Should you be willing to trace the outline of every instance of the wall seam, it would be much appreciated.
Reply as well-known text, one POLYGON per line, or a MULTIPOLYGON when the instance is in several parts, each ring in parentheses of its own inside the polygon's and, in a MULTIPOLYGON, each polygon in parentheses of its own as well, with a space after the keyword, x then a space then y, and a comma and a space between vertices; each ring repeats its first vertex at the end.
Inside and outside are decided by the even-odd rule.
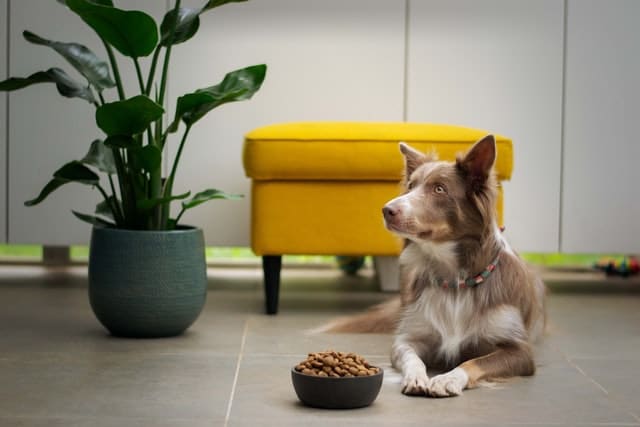
POLYGON ((410 14, 410 0, 405 0, 404 32, 404 56, 403 73, 402 116, 402 120, 407 123, 408 120, 408 96, 409 58, 409 36, 410 14))
MULTIPOLYGON (((8 244, 10 240, 9 229, 9 193, 10 189, 9 182, 10 175, 9 170, 10 164, 9 160, 10 150, 9 136, 10 120, 10 93, 6 91, 5 98, 5 170, 5 224, 2 225, 5 227, 5 239, 8 244)), ((10 74, 10 35, 11 21, 10 17, 11 7, 10 9, 11 0, 7 0, 6 9, 6 63, 5 78, 8 79, 10 74)))
POLYGON ((561 96, 561 115, 560 156, 560 180, 559 203, 558 233, 557 251, 563 252, 563 221, 564 205, 565 159, 565 150, 566 128, 565 124, 566 118, 566 79, 567 57, 567 35, 568 13, 568 0, 563 0, 563 7, 562 43, 562 72, 561 83, 562 87, 561 96))

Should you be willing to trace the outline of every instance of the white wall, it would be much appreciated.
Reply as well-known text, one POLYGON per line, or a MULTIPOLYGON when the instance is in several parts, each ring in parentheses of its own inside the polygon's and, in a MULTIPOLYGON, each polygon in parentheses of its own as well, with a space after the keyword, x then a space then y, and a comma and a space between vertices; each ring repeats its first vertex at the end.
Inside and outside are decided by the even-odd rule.
POLYGON ((640 13, 640 2, 633 0, 580 0, 568 2, 568 26, 567 43, 564 177, 562 223, 562 250, 570 252, 583 251, 587 248, 597 251, 638 251, 640 247, 640 138, 637 131, 637 124, 640 119, 640 35, 638 28, 640 13))
POLYGON ((510 0, 413 0, 410 4, 407 111, 409 121, 452 123, 484 129, 511 137, 514 143, 514 172, 512 181, 505 184, 505 219, 506 231, 515 247, 541 252, 557 250, 559 233, 560 155, 562 89, 562 63, 563 3, 557 0, 518 2, 510 0))
MULTIPOLYGON (((5 243, 7 239, 6 230, 7 232, 6 221, 6 168, 7 164, 6 159, 6 101, 7 97, 6 93, 0 92, 0 243, 5 243)), ((0 0, 0 80, 7 78, 7 41, 6 37, 7 33, 7 0, 0 0)))
MULTIPOLYGON (((404 2, 397 0, 327 0, 323 1, 271 0, 228 5, 204 15, 198 36, 174 51, 175 65, 170 82, 170 99, 199 88, 218 83, 228 71, 259 63, 268 63, 267 77, 262 88, 250 101, 226 105, 212 112, 194 127, 177 178, 176 191, 191 190, 195 192, 211 187, 248 195, 243 201, 215 201, 192 210, 185 215, 185 221, 204 226, 208 245, 249 245, 250 182, 245 177, 241 162, 243 135, 253 128, 276 122, 325 120, 402 121, 403 52, 404 40, 404 2)), ((200 0, 185 3, 200 5, 200 0)))
MULTIPOLYGON (((633 162, 640 155, 633 133, 636 118, 640 116, 638 85, 639 58, 634 18, 640 15, 637 0, 542 0, 534 1, 490 0, 257 0, 228 5, 204 14, 198 36, 174 50, 174 63, 169 88, 168 106, 172 112, 176 96, 219 82, 227 71, 264 61, 270 68, 264 85, 251 101, 223 106, 195 126, 177 176, 176 190, 199 191, 210 186, 249 195, 249 185, 241 166, 242 135, 255 127, 275 122, 303 120, 353 120, 446 122, 488 129, 512 137, 515 149, 514 179, 506 185, 505 217, 508 235, 519 250, 586 252, 606 250, 636 252, 640 249, 639 203, 636 196, 639 173, 633 162)), ((70 159, 82 156, 89 142, 96 136, 91 108, 80 100, 61 99, 53 87, 36 87, 11 96, 10 151, 9 240, 14 243, 87 243, 90 228, 69 215, 70 208, 90 212, 99 195, 72 184, 37 207, 25 208, 22 201, 37 194, 55 169, 70 159)), ((25 27, 47 37, 84 42, 102 53, 97 37, 77 18, 54 1, 11 0, 11 75, 25 75, 63 62, 45 48, 26 44, 20 34, 25 27)), ((188 213, 185 221, 204 226, 208 245, 249 245, 249 199, 238 202, 216 201, 188 213)), ((122 0, 120 6, 149 8, 150 1, 122 0)), ((156 1, 152 15, 162 18, 166 2, 156 1)), ((200 5, 202 0, 184 0, 185 5, 200 5)), ((0 190, 0 222, 4 199, 0 190)))

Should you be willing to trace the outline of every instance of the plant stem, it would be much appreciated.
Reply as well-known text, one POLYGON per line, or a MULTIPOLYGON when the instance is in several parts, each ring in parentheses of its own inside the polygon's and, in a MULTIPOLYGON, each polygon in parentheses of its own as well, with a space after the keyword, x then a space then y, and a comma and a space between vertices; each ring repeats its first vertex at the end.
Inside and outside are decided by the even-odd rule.
MULTIPOLYGON (((102 194, 106 201, 110 206, 117 226, 123 226, 125 222, 125 215, 121 207, 118 203, 118 196, 116 191, 114 182, 111 174, 107 173, 107 175, 111 191, 113 195, 114 200, 113 205, 109 203, 108 195, 104 189, 98 184, 98 188, 102 194)), ((106 103, 101 91, 97 91, 101 105, 104 105, 106 103)), ((114 159, 117 159, 116 154, 116 153, 120 154, 116 148, 112 148, 114 159)), ((120 195, 123 199, 122 187, 121 185, 121 193, 120 195)), ((118 171, 119 169, 117 165, 117 160, 116 161, 116 167, 118 171)))
POLYGON ((144 94, 148 96, 150 95, 151 88, 155 77, 155 72, 161 49, 160 43, 156 48, 152 59, 151 66, 148 77, 147 84, 145 89, 144 94))
POLYGON ((175 222, 176 226, 177 226, 182 216, 186 211, 187 210, 183 208, 179 213, 176 218, 175 222))
POLYGON ((162 73, 158 104, 162 105, 163 104, 168 74, 168 69, 173 42, 175 37, 175 33, 177 24, 178 11, 180 6, 181 0, 176 0, 174 9, 175 13, 175 21, 172 26, 168 44, 166 48, 162 73))
MULTIPOLYGON (((117 208, 117 204, 114 200, 112 204, 112 202, 103 187, 99 184, 96 185, 96 186, 103 196, 105 200, 105 201, 109 206, 112 212, 115 222, 116 222, 116 226, 121 226, 122 222, 122 219, 117 208)), ((115 200, 115 195, 114 198, 115 200)))
POLYGON ((128 181, 128 177, 126 168, 119 149, 114 147, 112 148, 115 160, 117 173, 119 180, 120 190, 122 201, 124 218, 123 219, 123 224, 130 226, 134 224, 136 216, 135 205, 135 196, 131 191, 133 188, 128 181))
POLYGON ((109 44, 103 39, 102 39, 105 49, 109 58, 110 63, 113 71, 116 82, 119 98, 120 100, 124 100, 126 98, 121 79, 116 59, 113 50, 109 44))
MULTIPOLYGON (((186 129, 181 141, 175 158, 172 167, 171 172, 165 184, 163 193, 163 197, 169 197, 171 194, 177 168, 186 141, 192 125, 187 125, 186 129)), ((162 224, 166 224, 169 218, 169 213, 170 203, 167 203, 162 206, 163 210, 162 216, 161 220, 162 224)))
MULTIPOLYGON (((124 222, 124 212, 122 212, 121 206, 118 205, 118 196, 116 192, 116 188, 113 182, 113 177, 112 179, 111 174, 107 174, 107 177, 109 177, 109 185, 111 188, 111 192, 113 193, 114 203, 115 204, 114 209, 114 214, 115 214, 119 215, 122 222, 124 222)), ((122 198, 122 195, 119 196, 122 198)))
POLYGON ((137 57, 134 57, 133 59, 140 88, 141 95, 145 93, 145 87, 143 79, 140 65, 139 61, 137 57))
MULTIPOLYGON (((180 6, 181 0, 176 0, 174 11, 175 18, 171 30, 166 48, 161 77, 161 81, 159 93, 157 93, 156 100, 158 104, 163 105, 167 82, 169 64, 177 23, 178 11, 180 6)), ((156 223, 155 225, 157 229, 166 229, 168 221, 170 202, 157 207, 152 215, 156 223)), ((153 172, 150 177, 151 183, 151 194, 159 196, 163 195, 161 169, 153 172)), ((146 92, 150 93, 151 87, 154 77, 156 65, 160 51, 160 46, 159 44, 154 53, 152 64, 147 83, 146 92)), ((163 151, 163 144, 161 143, 163 122, 162 117, 155 123, 155 144, 163 151)), ((166 182, 165 184, 165 192, 166 190, 166 182)))
MULTIPOLYGON (((161 197, 162 191, 162 164, 154 171, 150 171, 149 178, 149 198, 152 199, 161 197)), ((156 206, 151 213, 149 220, 149 228, 153 230, 160 230, 164 228, 162 221, 162 206, 156 206)), ((154 144, 162 153, 162 145, 159 139, 159 133, 162 127, 163 119, 163 115, 155 123, 155 135, 150 125, 148 132, 150 144, 154 144)), ((153 79, 153 74, 155 71, 155 64, 157 60, 157 55, 154 54, 152 69, 149 76, 149 84, 148 88, 150 91, 150 86, 153 79)), ((160 53, 159 45, 155 53, 160 53)))
MULTIPOLYGON (((115 161, 122 200, 123 210, 123 225, 128 226, 133 225, 136 217, 135 206, 135 197, 132 193, 132 188, 128 180, 127 171, 121 154, 119 148, 112 148, 115 161)), ((118 93, 119 99, 123 100, 126 98, 117 62, 112 47, 103 39, 101 39, 106 51, 113 71, 118 93)))

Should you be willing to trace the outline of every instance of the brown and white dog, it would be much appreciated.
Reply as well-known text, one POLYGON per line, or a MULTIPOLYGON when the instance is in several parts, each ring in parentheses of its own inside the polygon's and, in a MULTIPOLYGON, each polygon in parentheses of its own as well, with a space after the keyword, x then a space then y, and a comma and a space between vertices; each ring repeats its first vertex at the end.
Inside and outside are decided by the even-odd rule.
POLYGON ((405 158, 404 194, 388 202, 383 209, 385 224, 390 231, 405 239, 405 246, 400 256, 400 298, 378 306, 364 314, 335 321, 325 330, 339 332, 376 332, 395 331, 391 359, 393 366, 402 373, 402 393, 442 397, 460 395, 464 389, 476 387, 480 382, 534 374, 535 368, 531 345, 543 332, 545 325, 545 286, 509 246, 498 227, 495 213, 497 186, 492 170, 496 157, 495 137, 488 135, 476 143, 469 151, 454 162, 437 161, 435 156, 423 154, 401 142, 400 149, 405 158), (426 366, 452 369, 445 373, 429 379, 426 366))

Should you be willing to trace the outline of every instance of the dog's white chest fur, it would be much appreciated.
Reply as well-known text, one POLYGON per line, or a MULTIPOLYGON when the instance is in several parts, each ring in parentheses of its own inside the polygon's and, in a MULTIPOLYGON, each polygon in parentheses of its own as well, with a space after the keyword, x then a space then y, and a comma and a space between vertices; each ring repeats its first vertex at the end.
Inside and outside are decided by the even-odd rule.
POLYGON ((481 342, 487 344, 494 344, 505 340, 526 339, 526 333, 520 313, 515 307, 508 305, 501 305, 480 316, 477 311, 472 290, 468 289, 459 291, 445 290, 433 287, 427 287, 419 298, 405 310, 398 332, 406 337, 410 342, 420 342, 432 347, 423 349, 422 354, 429 354, 448 363, 455 362, 460 356, 461 350, 466 346, 476 346, 481 342))
POLYGON ((430 349, 431 353, 435 350, 439 357, 451 362, 457 359, 463 344, 473 340, 478 334, 477 325, 472 324, 474 300, 469 292, 444 292, 440 289, 426 288, 421 296, 406 312, 406 316, 403 320, 401 329, 411 337, 419 337, 427 334, 427 341, 433 343, 438 342, 438 349, 430 349), (438 340, 432 340, 435 336, 438 340))

